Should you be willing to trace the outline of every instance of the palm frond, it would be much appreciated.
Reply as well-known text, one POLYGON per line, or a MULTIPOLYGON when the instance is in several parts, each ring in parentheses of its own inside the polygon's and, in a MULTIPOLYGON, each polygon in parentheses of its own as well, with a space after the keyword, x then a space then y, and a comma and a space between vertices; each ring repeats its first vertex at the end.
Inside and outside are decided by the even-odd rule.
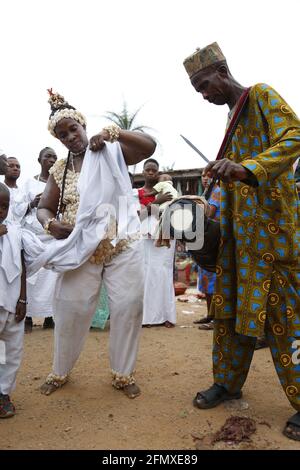
POLYGON ((144 106, 140 106, 129 118, 130 124, 131 129, 133 125, 133 123, 136 117, 142 108, 144 106))
POLYGON ((133 114, 129 113, 126 101, 124 101, 121 112, 119 113, 111 111, 107 111, 104 117, 112 122, 113 122, 123 129, 126 130, 137 130, 142 131, 146 129, 151 129, 150 127, 146 126, 139 125, 134 127, 134 122, 138 114, 143 106, 140 106, 133 114))
POLYGON ((141 125, 139 126, 137 126, 130 129, 133 131, 138 131, 145 132, 145 130, 149 129, 149 130, 153 128, 147 126, 141 125))

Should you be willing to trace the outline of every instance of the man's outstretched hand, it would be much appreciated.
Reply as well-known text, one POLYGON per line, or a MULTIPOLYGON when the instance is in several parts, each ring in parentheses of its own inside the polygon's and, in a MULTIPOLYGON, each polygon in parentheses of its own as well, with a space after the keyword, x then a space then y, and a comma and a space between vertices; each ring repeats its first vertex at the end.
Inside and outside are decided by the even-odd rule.
POLYGON ((235 163, 225 158, 220 160, 211 162, 206 166, 203 172, 203 176, 207 176, 211 178, 223 180, 221 181, 225 182, 242 181, 247 179, 251 173, 245 168, 241 164, 235 163))

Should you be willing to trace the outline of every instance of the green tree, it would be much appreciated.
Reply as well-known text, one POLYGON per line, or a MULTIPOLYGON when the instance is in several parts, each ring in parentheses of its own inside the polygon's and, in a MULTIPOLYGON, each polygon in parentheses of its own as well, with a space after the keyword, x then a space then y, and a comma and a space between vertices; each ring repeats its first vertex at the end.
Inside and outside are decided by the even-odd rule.
MULTIPOLYGON (((143 106, 139 107, 135 112, 131 113, 129 112, 126 101, 124 101, 122 109, 120 113, 115 112, 111 111, 107 111, 104 117, 120 127, 120 128, 124 130, 137 131, 143 132, 152 128, 144 125, 136 125, 136 118, 143 106)), ((134 175, 136 170, 136 165, 134 165, 133 170, 134 175)))
POLYGON ((122 111, 118 113, 111 111, 107 111, 104 117, 109 120, 118 125, 121 129, 135 131, 139 131, 143 132, 146 129, 150 129, 150 127, 142 125, 136 125, 136 118, 142 107, 142 106, 138 108, 135 112, 132 113, 128 112, 127 104, 124 100, 122 111))

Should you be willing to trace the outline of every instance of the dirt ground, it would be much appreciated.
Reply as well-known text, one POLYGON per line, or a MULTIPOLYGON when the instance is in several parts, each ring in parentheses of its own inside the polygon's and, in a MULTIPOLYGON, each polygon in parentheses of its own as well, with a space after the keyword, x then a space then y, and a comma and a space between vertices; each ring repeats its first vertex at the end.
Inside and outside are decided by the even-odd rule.
POLYGON ((81 356, 72 373, 70 382, 64 387, 48 397, 40 394, 39 387, 50 370, 53 346, 53 331, 36 326, 31 334, 25 335, 25 347, 23 363, 18 376, 17 389, 12 396, 18 412, 15 417, 7 420, 0 420, 1 449, 143 449, 148 450, 157 449, 300 449, 300 443, 285 438, 281 433, 286 420, 293 412, 279 384, 268 348, 255 352, 250 374, 245 386, 242 400, 231 402, 210 410, 198 410, 192 406, 192 399, 197 391, 206 388, 212 384, 211 365, 211 353, 212 331, 199 331, 193 321, 206 313, 205 301, 194 303, 177 303, 178 325, 172 329, 161 327, 143 328, 136 376, 143 395, 131 401, 123 393, 111 388, 108 355, 109 329, 91 331, 81 356), (257 428, 250 441, 234 445, 221 442, 211 444, 212 434, 219 430, 231 415, 254 418, 257 428))

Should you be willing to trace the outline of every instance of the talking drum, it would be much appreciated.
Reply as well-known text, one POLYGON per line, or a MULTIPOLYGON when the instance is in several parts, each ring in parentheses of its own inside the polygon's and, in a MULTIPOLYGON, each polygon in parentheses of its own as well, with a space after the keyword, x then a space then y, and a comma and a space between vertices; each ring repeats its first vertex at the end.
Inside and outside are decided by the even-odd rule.
POLYGON ((205 210, 207 206, 207 202, 202 198, 195 196, 190 196, 178 199, 170 204, 165 210, 161 220, 161 231, 163 238, 167 238, 179 240, 186 243, 187 249, 196 263, 201 267, 211 272, 215 272, 218 253, 220 242, 220 226, 219 222, 212 220, 205 215, 205 210))

